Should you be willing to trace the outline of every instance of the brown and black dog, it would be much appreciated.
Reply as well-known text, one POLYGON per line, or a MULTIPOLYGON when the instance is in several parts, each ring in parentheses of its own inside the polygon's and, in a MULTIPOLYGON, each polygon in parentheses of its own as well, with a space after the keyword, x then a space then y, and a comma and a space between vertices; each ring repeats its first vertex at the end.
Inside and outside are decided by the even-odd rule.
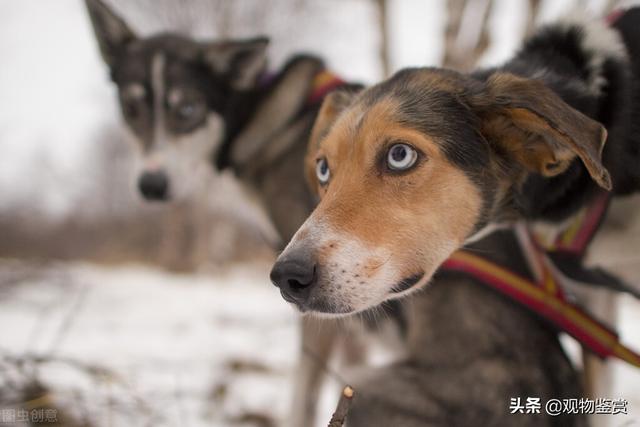
POLYGON ((322 197, 319 205, 296 234, 274 266, 270 277, 286 299, 303 311, 333 316, 358 312, 408 294, 428 283, 439 266, 453 251, 485 234, 497 225, 523 218, 537 224, 559 225, 579 212, 601 188, 611 191, 614 199, 640 190, 640 50, 640 10, 630 10, 610 28, 596 22, 559 23, 539 30, 512 60, 498 68, 463 74, 445 69, 421 68, 402 70, 389 79, 358 94, 335 94, 325 102, 312 137, 307 164, 308 178, 322 197))
MULTIPOLYGON (((464 273, 439 271, 430 287, 413 295, 406 306, 408 322, 407 358, 380 368, 366 368, 354 376, 351 383, 357 393, 347 417, 348 427, 386 427, 391 426, 414 427, 472 426, 495 427, 515 426, 522 427, 578 427, 587 425, 587 418, 581 414, 561 414, 558 418, 544 412, 545 403, 551 399, 578 399, 584 396, 578 373, 566 356, 554 329, 541 319, 464 273), (512 400, 523 402, 540 399, 541 409, 539 413, 520 413, 511 409, 512 400)), ((518 271, 525 266, 517 255, 518 251, 515 235, 512 230, 500 230, 472 245, 474 250, 492 254, 493 259, 518 271)))
MULTIPOLYGON (((605 254, 613 247, 634 250, 632 228, 639 229, 633 215, 640 207, 640 8, 628 10, 609 27, 597 22, 578 21, 555 24, 538 31, 512 60, 500 67, 467 74, 436 68, 406 69, 374 87, 356 94, 335 94, 326 100, 315 126, 306 161, 307 178, 320 195, 322 201, 281 254, 270 275, 284 297, 301 311, 331 317, 349 315, 407 295, 426 285, 442 262, 455 250, 479 239, 500 225, 524 219, 552 240, 604 189, 611 191, 611 203, 601 231, 594 239, 584 262, 612 269, 624 278, 633 279, 605 254)), ((615 322, 615 298, 610 292, 578 287, 576 296, 604 321, 615 322)), ((612 378, 599 359, 588 357, 584 361, 590 396, 605 396, 612 378)))

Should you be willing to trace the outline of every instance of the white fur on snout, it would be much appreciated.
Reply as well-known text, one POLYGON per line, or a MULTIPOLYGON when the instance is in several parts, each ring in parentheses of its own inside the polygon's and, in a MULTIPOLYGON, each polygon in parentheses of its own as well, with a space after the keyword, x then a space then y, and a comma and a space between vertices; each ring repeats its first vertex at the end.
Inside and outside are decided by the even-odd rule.
POLYGON ((127 133, 137 152, 135 180, 144 172, 164 171, 168 175, 170 190, 170 198, 179 200, 190 197, 201 191, 207 177, 214 174, 214 169, 211 163, 211 156, 221 143, 225 129, 222 117, 215 113, 210 113, 207 117, 205 123, 190 133, 182 135, 171 136, 164 133, 161 140, 154 140, 149 150, 144 153, 141 148, 143 144, 129 129, 127 133))
POLYGON ((391 292, 392 288, 404 278, 394 259, 392 252, 386 248, 369 245, 351 235, 337 231, 325 223, 317 220, 312 216, 295 235, 280 256, 280 259, 295 257, 295 250, 311 250, 315 259, 318 277, 316 288, 312 291, 309 302, 312 308, 318 304, 332 308, 336 313, 324 313, 330 316, 362 311, 380 304, 387 299, 399 297, 391 292))
POLYGON ((202 178, 213 174, 214 169, 211 163, 211 155, 220 145, 224 132, 224 126, 223 119, 217 113, 210 113, 207 117, 205 124, 187 134, 167 137, 164 144, 158 146, 150 155, 168 175, 170 196, 173 199, 185 199, 201 190, 204 183, 202 178))
MULTIPOLYGON (((208 114, 203 124, 188 133, 177 135, 168 132, 166 124, 164 103, 166 92, 165 70, 166 62, 164 55, 160 53, 155 55, 150 63, 150 71, 154 102, 152 142, 146 150, 142 150, 143 142, 128 128, 129 139, 133 140, 137 148, 135 182, 143 172, 163 172, 167 174, 169 185, 169 197, 175 201, 182 201, 199 195, 207 187, 211 177, 215 175, 211 160, 212 155, 221 143, 225 132, 224 120, 219 114, 212 112, 208 114)), ((169 96, 175 98, 182 95, 174 90, 169 96)))

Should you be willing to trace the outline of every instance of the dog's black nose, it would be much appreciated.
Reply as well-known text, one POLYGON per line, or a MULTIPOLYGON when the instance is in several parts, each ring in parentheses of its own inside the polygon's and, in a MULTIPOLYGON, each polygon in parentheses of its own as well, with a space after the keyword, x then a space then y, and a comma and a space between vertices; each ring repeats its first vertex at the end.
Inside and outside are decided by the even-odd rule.
POLYGON ((153 172, 144 172, 140 177, 138 183, 139 190, 145 199, 161 201, 168 199, 169 181, 167 175, 161 171, 155 171, 153 172))
POLYGON ((273 284, 279 288, 282 296, 286 301, 295 303, 301 306, 308 299, 311 289, 316 282, 316 270, 315 263, 307 257, 302 258, 289 258, 277 261, 273 267, 270 274, 270 278, 273 284))

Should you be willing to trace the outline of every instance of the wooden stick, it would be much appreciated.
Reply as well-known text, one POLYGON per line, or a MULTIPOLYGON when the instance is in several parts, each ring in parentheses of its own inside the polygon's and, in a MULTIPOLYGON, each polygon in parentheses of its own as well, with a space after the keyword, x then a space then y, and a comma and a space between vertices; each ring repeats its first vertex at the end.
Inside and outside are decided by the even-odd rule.
POLYGON ((345 386, 343 390, 340 398, 338 402, 337 407, 327 427, 342 427, 345 421, 353 398, 355 393, 353 389, 349 386, 345 386))

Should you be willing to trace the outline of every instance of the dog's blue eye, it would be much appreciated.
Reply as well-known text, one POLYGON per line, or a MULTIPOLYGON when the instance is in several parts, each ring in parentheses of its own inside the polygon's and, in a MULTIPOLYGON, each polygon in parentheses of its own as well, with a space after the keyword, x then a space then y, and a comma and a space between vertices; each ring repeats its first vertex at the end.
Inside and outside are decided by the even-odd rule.
POLYGON ((329 182, 330 176, 330 171, 327 160, 324 158, 322 158, 317 161, 316 166, 316 174, 318 179, 321 184, 325 184, 329 182))
POLYGON ((190 103, 187 103, 182 105, 179 109, 179 113, 183 118, 187 118, 190 117, 194 113, 195 109, 194 105, 190 103))
POLYGON ((391 145, 387 155, 387 162, 388 166, 391 170, 400 171, 405 170, 414 165, 418 157, 417 151, 412 147, 403 143, 391 145))

